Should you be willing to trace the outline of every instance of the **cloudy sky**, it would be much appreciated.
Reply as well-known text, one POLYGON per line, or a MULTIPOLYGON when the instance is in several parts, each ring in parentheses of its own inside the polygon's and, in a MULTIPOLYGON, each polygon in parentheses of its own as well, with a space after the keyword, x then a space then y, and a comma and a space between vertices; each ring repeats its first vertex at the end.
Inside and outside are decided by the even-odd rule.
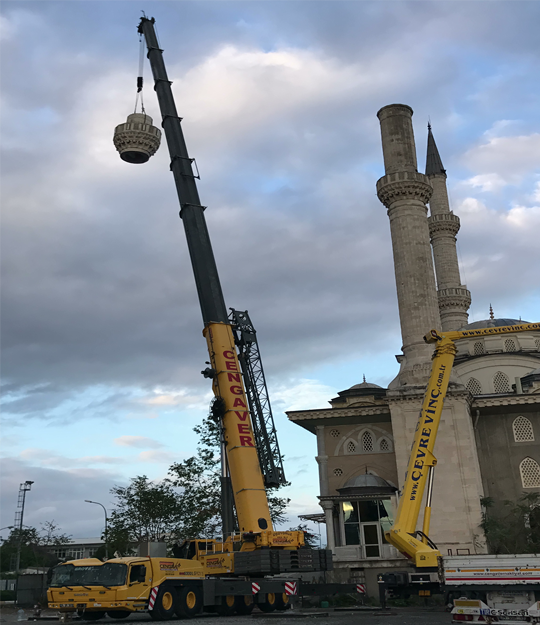
MULTIPOLYGON (((412 106, 420 171, 425 166, 426 124, 430 121, 448 176, 451 205, 463 222, 458 244, 463 281, 472 292, 471 320, 486 319, 490 302, 497 316, 538 321, 540 244, 539 2, 381 1, 194 2, 2 1, 1 10, 2 220, 3 477, 1 526, 12 525, 20 482, 36 481, 27 499, 25 523, 36 526, 52 519, 75 537, 100 535, 103 511, 82 501, 90 498, 112 507, 110 488, 140 474, 163 479, 171 463, 193 455, 197 441, 191 430, 207 411, 211 389, 199 373, 207 359, 199 309, 167 153, 164 147, 145 166, 122 163, 112 144, 112 131, 134 109, 139 53, 137 26, 142 8, 154 18, 191 156, 196 157, 202 177, 199 187, 228 306, 249 311, 257 329, 293 501, 290 515, 318 511, 315 437, 287 421, 284 410, 324 407, 336 393, 366 378, 385 387, 396 374, 400 341, 388 219, 375 193, 375 181, 384 174, 377 110, 396 101, 412 106)), ((158 107, 145 60, 146 110, 157 121, 158 107)))

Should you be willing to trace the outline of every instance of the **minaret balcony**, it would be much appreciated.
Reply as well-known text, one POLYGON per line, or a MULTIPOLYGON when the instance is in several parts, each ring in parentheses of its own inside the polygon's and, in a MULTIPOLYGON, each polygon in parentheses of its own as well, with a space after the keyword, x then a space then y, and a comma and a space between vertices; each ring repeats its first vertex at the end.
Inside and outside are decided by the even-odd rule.
POLYGON ((401 171, 394 173, 388 174, 380 178, 377 182, 377 194, 380 201, 388 208, 397 201, 402 200, 417 200, 425 204, 427 204, 432 194, 433 190, 428 178, 423 174, 417 172, 401 171))
POLYGON ((438 296, 439 308, 442 312, 443 309, 450 309, 468 310, 471 303, 471 296, 470 291, 465 287, 459 286, 457 287, 451 287, 443 289, 439 289, 437 294, 438 296))
POLYGON ((447 212, 428 216, 428 221, 430 236, 433 239, 442 236, 450 236, 455 237, 460 228, 460 222, 459 217, 452 212, 447 212))

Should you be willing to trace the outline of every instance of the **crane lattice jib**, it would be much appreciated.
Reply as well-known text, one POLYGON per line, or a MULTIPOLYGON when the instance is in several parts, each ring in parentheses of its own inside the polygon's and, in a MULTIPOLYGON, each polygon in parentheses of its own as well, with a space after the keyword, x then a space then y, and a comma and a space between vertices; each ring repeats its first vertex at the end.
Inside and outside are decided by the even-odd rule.
POLYGON ((245 388, 251 414, 254 434, 256 441, 260 464, 266 487, 276 487, 286 482, 276 431, 255 330, 247 311, 240 311, 231 308, 230 318, 239 354, 239 359, 244 379, 245 388))

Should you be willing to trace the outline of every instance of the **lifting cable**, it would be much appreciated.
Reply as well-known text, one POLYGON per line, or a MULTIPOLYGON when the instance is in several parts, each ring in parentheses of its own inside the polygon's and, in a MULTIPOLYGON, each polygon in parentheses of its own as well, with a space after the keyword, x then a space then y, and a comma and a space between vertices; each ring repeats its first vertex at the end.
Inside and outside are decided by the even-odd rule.
POLYGON ((143 99, 143 79, 144 57, 144 38, 142 34, 140 34, 139 39, 140 44, 139 57, 139 70, 137 80, 137 90, 135 102, 135 106, 134 113, 138 112, 137 111, 137 105, 140 97, 141 108, 141 112, 146 115, 143 99))

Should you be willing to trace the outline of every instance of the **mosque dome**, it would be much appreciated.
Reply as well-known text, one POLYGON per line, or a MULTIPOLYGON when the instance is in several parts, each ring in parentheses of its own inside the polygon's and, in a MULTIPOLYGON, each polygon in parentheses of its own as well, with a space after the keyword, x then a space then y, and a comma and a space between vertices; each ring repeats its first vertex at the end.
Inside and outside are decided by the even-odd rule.
POLYGON ((384 390, 383 388, 378 385, 364 381, 362 383, 351 386, 349 390, 374 389, 377 389, 384 390))
POLYGON ((366 473, 355 476, 349 479, 342 488, 337 489, 340 495, 362 495, 375 494, 379 495, 388 494, 393 494, 396 492, 397 488, 388 483, 386 480, 378 476, 366 473))
POLYGON ((510 319, 507 318, 491 319, 492 318, 484 320, 478 321, 469 324, 459 329, 461 330, 478 329, 483 328, 498 327, 514 325, 526 324, 531 322, 522 320, 510 319))

